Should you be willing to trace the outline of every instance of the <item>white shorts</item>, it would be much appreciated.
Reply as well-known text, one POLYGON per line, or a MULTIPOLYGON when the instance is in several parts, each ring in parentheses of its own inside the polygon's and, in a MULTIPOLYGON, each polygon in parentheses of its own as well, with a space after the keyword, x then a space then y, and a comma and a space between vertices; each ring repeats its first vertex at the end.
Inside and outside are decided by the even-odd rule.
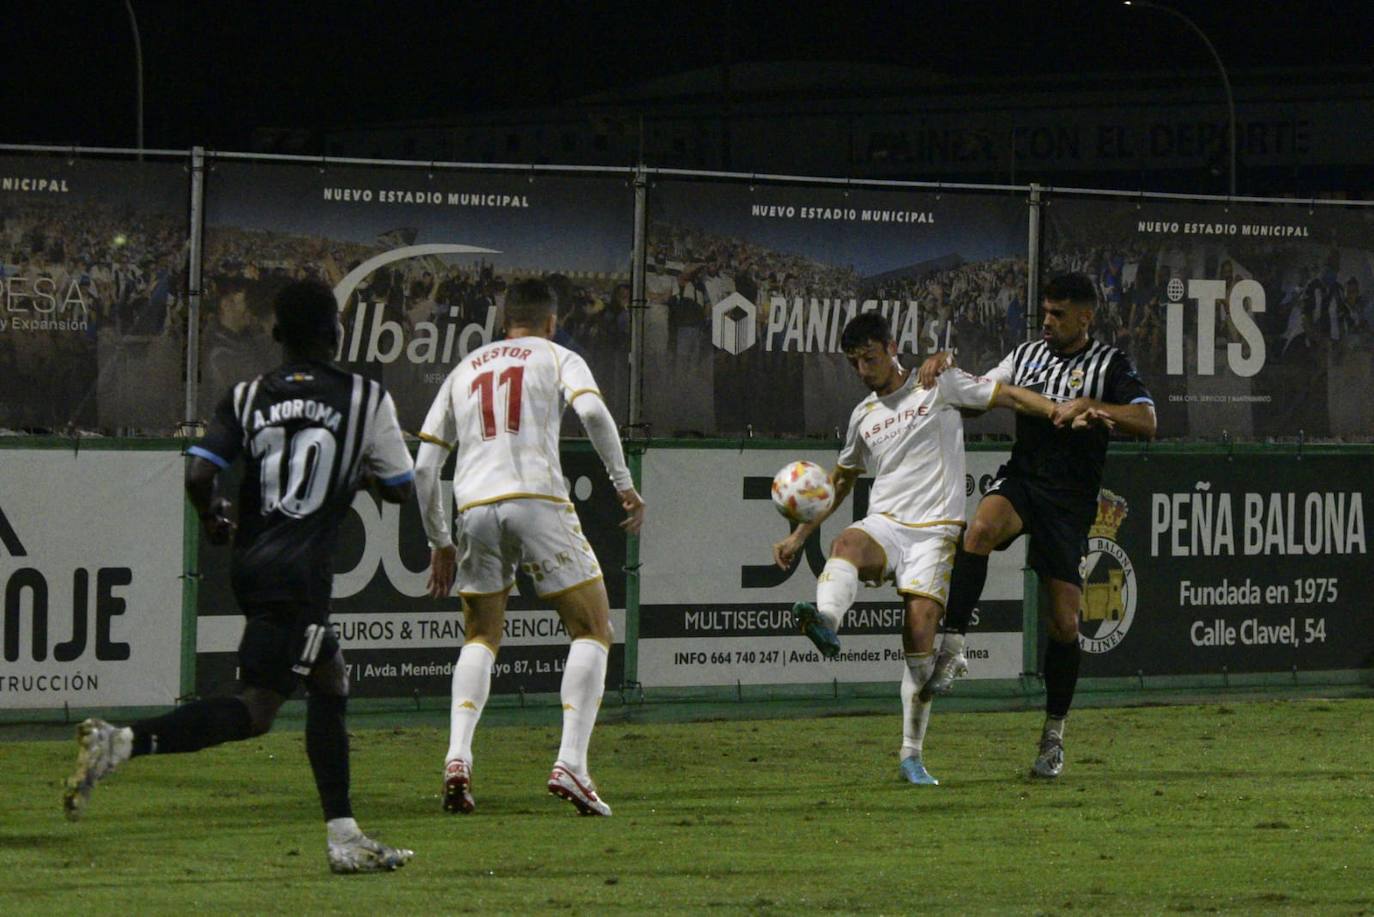
POLYGON ((945 606, 947 600, 952 566, 962 526, 948 523, 928 526, 914 526, 902 524, 886 516, 874 514, 866 517, 850 526, 867 534, 880 546, 885 555, 883 580, 893 582, 900 594, 928 597, 945 606))
POLYGON ((460 514, 461 532, 457 543, 459 595, 468 596, 492 595, 506 591, 514 585, 516 564, 533 580, 536 593, 542 598, 550 598, 602 577, 601 568, 585 535, 574 507, 569 503, 535 499, 513 499, 470 507, 460 514))

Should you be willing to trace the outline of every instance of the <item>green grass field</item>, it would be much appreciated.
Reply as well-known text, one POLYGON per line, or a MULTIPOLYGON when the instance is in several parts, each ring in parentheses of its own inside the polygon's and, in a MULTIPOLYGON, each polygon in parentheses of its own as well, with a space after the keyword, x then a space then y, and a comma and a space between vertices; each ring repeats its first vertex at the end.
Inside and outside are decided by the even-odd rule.
POLYGON ((1041 720, 1036 713, 935 713, 927 743, 927 763, 944 785, 916 789, 896 781, 897 715, 600 727, 593 741, 593 770, 615 817, 584 820, 542 787, 558 741, 554 727, 491 726, 479 731, 474 782, 479 811, 468 818, 442 814, 437 795, 446 736, 436 727, 354 728, 354 804, 365 831, 418 851, 411 865, 394 874, 335 877, 326 871, 323 831, 298 730, 194 755, 136 760, 97 788, 85 821, 70 825, 60 815, 60 783, 74 760, 74 742, 3 743, 5 801, 0 831, 0 914, 79 912, 391 913, 597 911, 1044 913, 1232 912, 1374 914, 1374 700, 1332 700, 1076 711, 1069 723, 1066 775, 1049 785, 1026 778, 1041 720))

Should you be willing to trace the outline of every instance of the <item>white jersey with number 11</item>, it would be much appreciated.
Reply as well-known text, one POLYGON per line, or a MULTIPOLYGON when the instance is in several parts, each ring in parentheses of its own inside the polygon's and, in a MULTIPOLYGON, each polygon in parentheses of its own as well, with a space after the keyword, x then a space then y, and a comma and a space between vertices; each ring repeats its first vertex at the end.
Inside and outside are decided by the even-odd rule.
POLYGON ((459 513, 470 506, 520 497, 570 501, 559 457, 559 437, 562 413, 579 396, 602 397, 583 357, 545 338, 525 337, 491 343, 467 355, 445 380, 424 422, 421 439, 457 451, 454 490, 459 513))

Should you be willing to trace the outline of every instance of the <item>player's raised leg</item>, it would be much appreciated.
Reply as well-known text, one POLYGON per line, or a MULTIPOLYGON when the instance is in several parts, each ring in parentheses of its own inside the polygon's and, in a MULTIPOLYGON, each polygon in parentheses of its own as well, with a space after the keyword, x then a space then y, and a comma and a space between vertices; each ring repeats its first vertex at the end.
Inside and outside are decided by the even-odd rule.
MULTIPOLYGON (((240 740, 267 733, 285 696, 267 689, 247 685, 238 696, 205 698, 177 708, 167 714, 139 721, 130 726, 118 727, 96 718, 84 720, 77 728, 78 760, 74 772, 65 782, 63 800, 65 815, 72 820, 78 820, 84 813, 95 785, 131 758, 151 754, 176 754, 193 752, 227 742, 240 740)), ((252 619, 245 633, 252 633, 252 619)))
POLYGON ((560 691, 563 713, 562 738, 557 758, 548 781, 549 792, 572 803, 581 815, 610 816, 611 808, 599 796, 588 769, 588 748, 604 690, 608 656, 612 640, 608 601, 603 581, 599 577, 552 597, 561 619, 572 640, 564 670, 560 691))
POLYGON ((964 535, 954 559, 943 629, 944 633, 931 677, 922 688, 922 698, 949 692, 956 680, 968 671, 965 651, 965 636, 974 610, 985 586, 989 556, 994 550, 1017 536, 1022 530, 1022 522, 1011 502, 1002 496, 990 492, 980 501, 973 520, 964 535))
POLYGON ((468 595, 463 598, 466 639, 453 670, 451 685, 450 740, 445 757, 443 808, 449 813, 469 814, 476 808, 471 790, 473 763, 472 740, 490 691, 492 669, 499 649, 508 589, 494 595, 468 595))
POLYGON ((837 635, 845 615, 855 602, 861 577, 875 581, 882 578, 886 560, 885 552, 870 535, 858 528, 851 527, 844 530, 832 544, 829 558, 817 581, 815 604, 799 602, 792 607, 794 622, 802 634, 809 638, 825 658, 835 658, 840 650, 840 642, 837 635))

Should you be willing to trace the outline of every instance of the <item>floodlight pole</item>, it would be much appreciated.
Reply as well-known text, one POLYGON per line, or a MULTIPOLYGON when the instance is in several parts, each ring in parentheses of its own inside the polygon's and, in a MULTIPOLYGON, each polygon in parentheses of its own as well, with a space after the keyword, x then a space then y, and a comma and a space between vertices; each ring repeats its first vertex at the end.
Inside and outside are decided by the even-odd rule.
POLYGON ((1180 20, 1201 39, 1210 53, 1217 67, 1221 77, 1228 107, 1229 127, 1229 194, 1234 197, 1237 192, 1237 171, 1236 167, 1237 147, 1237 122, 1233 94, 1227 71, 1216 49, 1210 39, 1192 19, 1177 10, 1151 0, 1123 0, 1123 5, 1157 10, 1173 16, 1180 20))
POLYGON ((143 61, 140 34, 136 17, 131 0, 123 0, 129 18, 133 36, 136 61, 137 123, 137 139, 138 159, 142 161, 144 146, 144 99, 143 76, 143 61))

